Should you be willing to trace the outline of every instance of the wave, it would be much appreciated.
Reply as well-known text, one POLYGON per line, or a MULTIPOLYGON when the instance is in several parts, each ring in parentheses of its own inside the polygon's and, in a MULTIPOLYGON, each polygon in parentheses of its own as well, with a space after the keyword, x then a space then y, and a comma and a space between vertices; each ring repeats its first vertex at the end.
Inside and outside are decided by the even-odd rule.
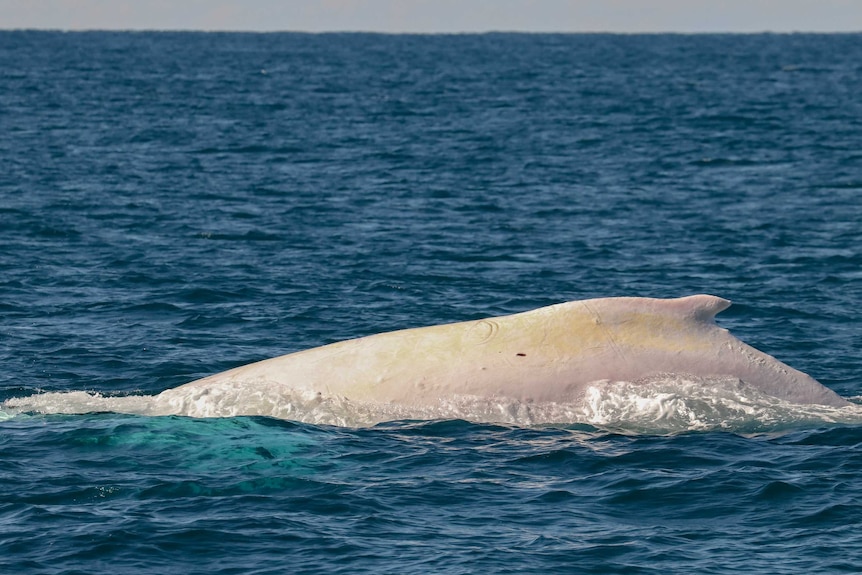
POLYGON ((367 427, 386 422, 404 420, 464 420, 477 423, 493 423, 520 426, 588 426, 625 433, 658 434, 717 430, 744 433, 778 432, 813 426, 862 423, 862 405, 856 403, 842 407, 793 404, 762 393, 737 378, 723 377, 708 378, 667 374, 636 382, 616 381, 597 381, 588 386, 584 396, 568 402, 540 402, 468 396, 454 396, 427 407, 353 401, 340 397, 257 384, 253 388, 233 382, 222 382, 203 388, 174 388, 157 395, 110 395, 84 391, 48 392, 7 399, 0 410, 0 417, 7 418, 23 414, 78 414, 112 412, 154 417, 172 415, 200 418, 263 416, 312 424, 351 427, 367 427))

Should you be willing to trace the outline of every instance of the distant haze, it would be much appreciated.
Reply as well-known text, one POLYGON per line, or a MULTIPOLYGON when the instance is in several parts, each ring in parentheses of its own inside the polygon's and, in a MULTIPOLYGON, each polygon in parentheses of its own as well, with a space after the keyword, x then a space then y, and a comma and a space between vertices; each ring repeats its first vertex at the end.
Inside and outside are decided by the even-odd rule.
POLYGON ((855 0, 436 0, 150 0, 0 0, 0 29, 26 28, 76 30, 89 29, 137 29, 272 31, 355 31, 440 33, 500 31, 551 32, 723 32, 862 31, 862 1, 855 0))

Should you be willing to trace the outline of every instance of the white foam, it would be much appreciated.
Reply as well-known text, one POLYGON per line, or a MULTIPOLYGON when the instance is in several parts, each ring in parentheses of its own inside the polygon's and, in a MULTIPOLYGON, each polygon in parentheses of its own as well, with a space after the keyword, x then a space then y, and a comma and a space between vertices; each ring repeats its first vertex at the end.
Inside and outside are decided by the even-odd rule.
POLYGON ((419 407, 351 401, 346 398, 292 390, 259 382, 252 386, 224 382, 203 388, 180 387, 155 395, 105 395, 80 391, 43 393, 6 400, 2 413, 79 414, 97 412, 113 412, 152 416, 177 415, 200 418, 247 416, 266 416, 315 424, 361 427, 397 420, 463 419, 481 423, 498 423, 524 426, 585 424, 601 428, 634 433, 668 433, 703 430, 720 430, 756 432, 830 423, 862 423, 862 404, 842 407, 791 404, 764 394, 733 377, 700 378, 670 374, 636 382, 596 382, 588 387, 585 396, 566 402, 525 402, 507 399, 458 396, 439 401, 436 405, 419 407))
POLYGON ((18 398, 11 398, 3 403, 3 411, 9 415, 28 412, 46 414, 81 414, 101 412, 111 412, 137 414, 144 415, 148 413, 153 396, 106 396, 96 392, 71 391, 67 392, 46 392, 18 398))
POLYGON ((671 432, 705 430, 761 431, 806 425, 843 422, 850 423, 862 423, 862 406, 854 405, 843 407, 793 404, 765 394, 736 378, 728 377, 703 378, 679 375, 668 375, 653 378, 645 382, 608 382, 593 385, 588 389, 584 404, 585 423, 606 428, 617 428, 650 432, 671 432))

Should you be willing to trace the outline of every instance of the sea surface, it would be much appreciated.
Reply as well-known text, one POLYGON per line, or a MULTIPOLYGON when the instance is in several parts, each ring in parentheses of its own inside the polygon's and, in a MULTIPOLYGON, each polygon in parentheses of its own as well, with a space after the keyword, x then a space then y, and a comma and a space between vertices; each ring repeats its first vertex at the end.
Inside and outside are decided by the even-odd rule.
POLYGON ((570 300, 616 296, 674 297, 707 292, 735 302, 716 321, 741 339, 860 403, 862 379, 862 35, 432 35, 41 32, 0 31, 0 403, 0 492, 0 572, 23 574, 483 574, 487 573, 720 574, 859 573, 862 569, 862 417, 812 407, 763 405, 678 387, 600 405, 553 426, 512 418, 494 422, 467 412, 437 419, 397 419, 367 426, 340 413, 329 418, 147 416, 110 411, 110 400, 143 398, 234 366, 332 342, 379 332, 508 314, 570 300), (15 409, 15 402, 54 398, 39 409, 15 409))

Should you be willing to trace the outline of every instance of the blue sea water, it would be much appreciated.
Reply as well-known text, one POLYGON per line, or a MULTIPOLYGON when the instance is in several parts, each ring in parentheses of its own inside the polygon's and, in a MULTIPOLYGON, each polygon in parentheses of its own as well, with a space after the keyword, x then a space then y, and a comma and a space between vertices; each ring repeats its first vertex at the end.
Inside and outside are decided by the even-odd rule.
MULTIPOLYGON (((712 292, 735 302, 717 321, 744 341, 813 376, 846 398, 862 395, 862 247, 862 35, 431 35, 16 32, 0 34, 0 401, 65 390, 145 396, 245 363, 370 333, 513 313, 567 300, 625 295, 666 297, 712 292)), ((427 573, 856 573, 862 571, 862 420, 842 421, 799 410, 691 413, 671 402, 564 426, 497 425, 460 419, 391 421, 367 428, 256 417, 149 417, 116 413, 48 414, 3 409, 0 424, 0 566, 3 572, 40 574, 427 573)))

